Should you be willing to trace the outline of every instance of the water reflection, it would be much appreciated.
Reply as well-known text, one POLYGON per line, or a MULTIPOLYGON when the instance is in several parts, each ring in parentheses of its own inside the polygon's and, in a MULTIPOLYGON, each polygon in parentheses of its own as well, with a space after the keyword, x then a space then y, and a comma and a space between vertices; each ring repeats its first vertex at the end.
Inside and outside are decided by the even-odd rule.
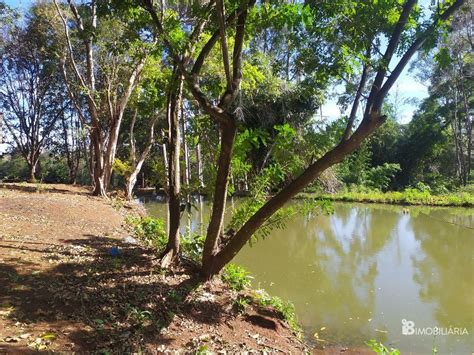
MULTIPOLYGON (((244 265, 255 277, 254 286, 264 288, 271 293, 293 302, 308 339, 319 345, 335 344, 359 345, 372 337, 401 349, 403 353, 431 354, 434 344, 440 353, 471 354, 473 349, 474 280, 473 243, 474 230, 473 211, 465 209, 437 209, 412 207, 407 214, 398 206, 335 204, 335 214, 329 216, 297 217, 288 222, 285 230, 276 230, 268 237, 243 250, 235 261, 244 265), (469 336, 402 336, 401 331, 401 319, 413 320, 417 327, 468 327, 469 336), (314 336, 315 332, 324 342, 318 342, 314 336)), ((183 228, 202 233, 209 214, 208 207, 204 204, 183 219, 183 228)), ((147 204, 150 213, 161 217, 165 211, 164 205, 147 204)))

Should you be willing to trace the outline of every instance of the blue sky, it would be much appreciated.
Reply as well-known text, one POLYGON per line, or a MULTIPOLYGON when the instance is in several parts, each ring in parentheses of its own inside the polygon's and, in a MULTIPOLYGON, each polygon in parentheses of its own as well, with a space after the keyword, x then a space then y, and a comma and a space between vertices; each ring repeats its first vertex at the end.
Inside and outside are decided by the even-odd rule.
MULTIPOLYGON (((400 77, 395 87, 390 91, 398 90, 399 96, 401 100, 415 98, 420 100, 428 96, 428 91, 426 86, 416 81, 408 72, 409 64, 400 77)), ((322 114, 332 120, 340 117, 341 113, 336 101, 330 99, 322 106, 322 114)), ((400 114, 399 121, 403 123, 409 122, 417 108, 414 104, 403 103, 400 107, 397 108, 400 114)), ((10 7, 18 7, 24 9, 28 7, 33 1, 31 0, 4 0, 10 7)), ((423 5, 427 5, 430 0, 423 0, 419 2, 423 5)))
POLYGON ((11 7, 19 7, 23 8, 28 6, 28 5, 32 3, 32 1, 30 0, 3 0, 5 3, 11 7))

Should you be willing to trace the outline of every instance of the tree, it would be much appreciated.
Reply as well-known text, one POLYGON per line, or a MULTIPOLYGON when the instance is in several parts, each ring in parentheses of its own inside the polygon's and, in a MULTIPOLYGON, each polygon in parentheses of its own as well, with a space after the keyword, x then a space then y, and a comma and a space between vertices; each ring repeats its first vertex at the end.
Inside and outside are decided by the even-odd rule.
MULTIPOLYGON (((187 86, 202 109, 218 124, 220 131, 220 149, 211 218, 207 232, 202 261, 202 272, 205 277, 210 277, 220 271, 239 251, 250 240, 251 236, 266 224, 290 199, 316 179, 323 171, 337 163, 360 146, 385 120, 382 110, 384 99, 414 54, 430 39, 437 33, 440 24, 447 19, 465 2, 461 0, 442 4, 429 25, 421 22, 415 0, 408 0, 402 4, 394 0, 396 12, 392 12, 392 21, 385 51, 380 44, 381 32, 373 45, 376 53, 381 53, 374 68, 375 76, 371 83, 363 116, 358 126, 352 131, 355 122, 348 121, 346 129, 350 134, 346 134, 340 142, 317 160, 309 164, 301 174, 289 182, 277 193, 264 202, 240 227, 237 231, 228 231, 222 234, 224 212, 231 161, 237 122, 236 110, 230 108, 239 92, 240 83, 242 79, 242 55, 248 11, 255 3, 244 0, 239 2, 237 7, 229 11, 232 15, 225 17, 224 3, 218 0, 212 12, 219 26, 212 34, 196 58, 191 59, 186 51, 181 52, 173 41, 169 37, 164 27, 163 18, 158 15, 152 1, 144 1, 145 7, 150 13, 157 30, 170 54, 187 82, 187 86), (226 84, 224 93, 215 104, 201 88, 200 84, 202 64, 218 40, 222 51, 222 66, 226 84), (229 33, 229 24, 236 20, 235 34, 232 38, 233 47, 232 66, 228 53, 229 33), (389 67, 396 51, 400 57, 389 72, 389 67)), ((194 30, 183 33, 191 33, 188 43, 195 44, 195 37, 201 33, 202 29, 211 18, 208 14, 204 19, 198 20, 194 30)), ((349 6, 357 7, 359 2, 350 2, 349 6)), ((214 4, 210 2, 207 7, 214 4)))
POLYGON ((70 110, 66 113, 63 113, 60 118, 60 122, 58 130, 60 131, 60 140, 56 143, 62 156, 65 156, 68 169, 68 182, 71 184, 76 184, 77 180, 78 171, 82 155, 84 154, 86 143, 78 116, 74 110, 70 110))
POLYGON ((50 135, 59 119, 64 113, 68 105, 68 101, 64 96, 59 74, 57 59, 51 54, 53 45, 49 40, 47 24, 34 12, 28 19, 24 29, 18 24, 12 24, 8 30, 8 35, 3 37, 1 51, 2 63, 0 67, 0 100, 4 113, 4 123, 14 142, 28 164, 30 181, 36 181, 36 171, 40 155, 49 142, 50 135))
POLYGON ((80 115, 84 125, 89 129, 94 155, 93 175, 94 179, 94 195, 105 196, 109 185, 116 152, 118 139, 124 113, 129 103, 130 98, 137 85, 148 55, 148 47, 141 36, 139 29, 133 27, 133 20, 130 16, 131 24, 127 24, 119 12, 112 13, 107 4, 94 1, 76 6, 72 0, 67 1, 67 9, 60 5, 57 0, 53 1, 63 26, 65 47, 62 54, 64 79, 68 87, 69 95, 80 115), (83 98, 87 104, 87 112, 83 112, 81 104, 83 98))
POLYGON ((449 107, 449 121, 451 125, 455 145, 456 171, 459 181, 463 185, 467 184, 470 176, 472 160, 472 135, 474 100, 474 87, 472 74, 474 67, 473 58, 474 44, 472 38, 474 36, 472 22, 474 14, 474 6, 471 0, 468 6, 454 16, 448 36, 441 45, 436 56, 436 64, 431 77, 432 85, 430 89, 430 95, 444 101, 445 106, 449 107))

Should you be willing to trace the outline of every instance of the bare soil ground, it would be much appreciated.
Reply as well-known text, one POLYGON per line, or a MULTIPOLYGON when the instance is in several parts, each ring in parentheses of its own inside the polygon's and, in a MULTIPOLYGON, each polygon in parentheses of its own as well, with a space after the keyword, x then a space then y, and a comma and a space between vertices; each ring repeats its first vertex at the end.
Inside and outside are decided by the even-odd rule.
POLYGON ((129 235, 123 225, 124 217, 130 210, 91 196, 85 188, 62 185, 4 184, 0 191, 0 353, 61 352, 165 352, 172 349, 186 352, 227 350, 232 353, 245 351, 299 353, 308 351, 274 311, 249 307, 245 314, 240 315, 232 310, 232 293, 219 280, 198 285, 192 267, 184 265, 172 271, 159 269, 155 251, 133 244, 125 243, 125 237, 129 235))

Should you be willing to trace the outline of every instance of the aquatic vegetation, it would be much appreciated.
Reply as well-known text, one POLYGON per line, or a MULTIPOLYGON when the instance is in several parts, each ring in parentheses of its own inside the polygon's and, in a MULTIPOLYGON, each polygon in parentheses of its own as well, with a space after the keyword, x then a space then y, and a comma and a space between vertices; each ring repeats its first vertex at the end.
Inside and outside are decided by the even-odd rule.
MULTIPOLYGON (((396 191, 382 192, 378 190, 363 189, 359 189, 355 191, 346 191, 334 194, 327 194, 321 196, 326 199, 335 201, 358 202, 368 202, 392 204, 411 205, 451 206, 468 207, 474 207, 474 195, 468 192, 461 192, 442 195, 434 195, 428 190, 420 190, 416 188, 408 188, 402 191, 396 191)), ((303 193, 298 196, 300 198, 309 198, 322 197, 317 194, 307 194, 303 193)))

